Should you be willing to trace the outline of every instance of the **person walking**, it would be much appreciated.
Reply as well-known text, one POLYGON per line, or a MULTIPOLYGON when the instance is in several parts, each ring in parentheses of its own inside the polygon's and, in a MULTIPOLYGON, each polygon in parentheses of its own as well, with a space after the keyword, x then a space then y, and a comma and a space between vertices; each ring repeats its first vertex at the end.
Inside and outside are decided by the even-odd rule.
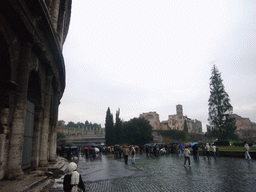
POLYGON ((149 153, 149 146, 146 146, 146 156, 149 157, 148 155, 149 153))
POLYGON ((214 143, 213 146, 212 145, 214 159, 216 159, 216 147, 214 143))
POLYGON ((198 155, 197 157, 198 153, 198 148, 197 144, 195 144, 192 146, 193 152, 193 156, 194 160, 198 159, 198 155))
POLYGON ((179 145, 177 143, 175 146, 175 151, 177 155, 178 157, 179 155, 179 145))
POLYGON ((134 147, 132 147, 131 152, 132 160, 132 164, 136 163, 135 162, 136 151, 134 147))
POLYGON ((63 187, 64 192, 76 192, 85 191, 85 186, 80 174, 78 173, 77 168, 77 164, 73 162, 71 162, 67 167, 67 174, 64 176, 63 187))
POLYGON ((123 150, 123 154, 125 162, 125 164, 128 164, 128 156, 130 152, 129 148, 127 147, 129 146, 124 146, 123 150))
POLYGON ((182 157, 183 149, 183 144, 181 142, 179 145, 179 156, 182 157))
POLYGON ((246 160, 250 160, 251 158, 250 154, 249 153, 250 148, 247 142, 245 140, 244 142, 245 154, 245 158, 246 160))
POLYGON ((206 153, 205 144, 203 144, 202 143, 201 148, 204 158, 206 155, 206 153))
POLYGON ((210 157, 210 148, 209 143, 206 143, 205 150, 206 148, 206 154, 208 158, 209 161, 210 157))
POLYGON ((189 155, 191 154, 189 148, 188 150, 188 146, 185 146, 185 149, 183 153, 184 161, 184 166, 186 166, 186 162, 188 159, 188 163, 190 167, 190 156, 189 155))

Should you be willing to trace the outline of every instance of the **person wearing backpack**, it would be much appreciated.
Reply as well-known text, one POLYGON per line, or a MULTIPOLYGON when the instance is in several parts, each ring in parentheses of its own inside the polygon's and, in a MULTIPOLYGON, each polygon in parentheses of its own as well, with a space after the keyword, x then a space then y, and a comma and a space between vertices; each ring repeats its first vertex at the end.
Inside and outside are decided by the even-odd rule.
POLYGON ((133 146, 131 152, 132 160, 132 164, 136 163, 135 162, 135 158, 136 152, 134 147, 133 146))
POLYGON ((71 162, 67 167, 67 173, 64 177, 63 186, 63 190, 66 192, 84 192, 85 190, 85 186, 80 174, 78 173, 77 168, 77 164, 73 162, 71 162))

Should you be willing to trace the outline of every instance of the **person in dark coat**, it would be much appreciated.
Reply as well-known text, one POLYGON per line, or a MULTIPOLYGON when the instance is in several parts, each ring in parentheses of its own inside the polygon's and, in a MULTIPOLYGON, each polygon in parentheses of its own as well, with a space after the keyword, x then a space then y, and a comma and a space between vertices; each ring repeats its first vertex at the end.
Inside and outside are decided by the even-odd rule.
POLYGON ((149 157, 148 155, 149 153, 149 148, 150 147, 146 146, 146 156, 149 157))
POLYGON ((198 155, 197 157, 198 149, 198 148, 197 144, 196 144, 192 146, 193 152, 193 158, 196 159, 197 159, 198 155))
POLYGON ((72 162, 68 165, 67 170, 67 174, 64 176, 63 187, 64 192, 71 192, 72 188, 77 186, 84 192, 85 192, 85 186, 80 174, 77 171, 77 164, 73 162, 72 162))

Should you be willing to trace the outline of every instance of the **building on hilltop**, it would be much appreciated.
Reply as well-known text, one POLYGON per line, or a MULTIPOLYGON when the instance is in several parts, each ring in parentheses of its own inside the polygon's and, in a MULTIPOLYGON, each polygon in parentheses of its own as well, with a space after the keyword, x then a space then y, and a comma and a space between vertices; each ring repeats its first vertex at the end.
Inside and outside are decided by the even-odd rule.
POLYGON ((236 119, 236 128, 235 132, 238 136, 239 138, 244 139, 256 139, 256 124, 252 122, 251 122, 249 118, 244 118, 236 114, 234 114, 230 115, 236 119))
POLYGON ((146 113, 140 114, 139 118, 140 116, 140 118, 144 118, 148 120, 149 121, 151 126, 152 126, 153 130, 158 130, 160 129, 160 125, 159 114, 158 114, 155 112, 150 112, 146 113))
POLYGON ((153 130, 177 130, 181 131, 184 130, 184 126, 186 122, 187 128, 189 133, 202 133, 202 123, 198 120, 193 120, 183 115, 183 110, 182 105, 178 104, 176 107, 176 113, 178 114, 170 115, 169 114, 168 120, 167 120, 160 122, 159 117, 159 115, 155 112, 144 113, 140 115, 140 118, 144 117, 145 119, 149 120, 150 124, 153 128, 153 130))
POLYGON ((202 122, 196 119, 195 119, 193 124, 192 131, 194 133, 202 133, 202 122))
POLYGON ((0 146, 0 180, 5 178, 10 179, 18 179, 22 177, 25 169, 30 168, 34 169, 47 166, 49 162, 56 161, 56 139, 57 135, 56 130, 58 115, 58 109, 65 87, 65 67, 62 52, 63 45, 68 31, 71 12, 71 0, 0 0, 0 7, 0 84, 0 146))

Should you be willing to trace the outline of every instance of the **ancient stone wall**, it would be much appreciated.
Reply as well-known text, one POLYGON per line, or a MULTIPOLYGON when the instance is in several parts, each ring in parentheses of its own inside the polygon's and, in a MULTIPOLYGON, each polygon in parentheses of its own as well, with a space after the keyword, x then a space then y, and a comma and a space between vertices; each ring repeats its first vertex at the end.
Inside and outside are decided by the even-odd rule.
POLYGON ((249 118, 244 118, 236 114, 232 114, 233 118, 234 116, 236 120, 236 127, 237 127, 236 131, 235 131, 239 138, 246 139, 256 139, 256 126, 251 122, 249 118))
POLYGON ((150 124, 153 128, 153 130, 158 130, 160 129, 160 125, 159 114, 158 114, 155 112, 150 112, 146 113, 140 114, 140 118, 144 118, 148 120, 150 123, 150 124))
POLYGON ((18 0, 14 1, 10 0, 0 0, 0 46, 1 50, 0 71, 0 115, 0 180, 4 178, 13 179, 19 179, 23 174, 23 170, 29 168, 36 168, 39 166, 47 166, 49 161, 54 161, 56 157, 56 131, 58 108, 61 98, 65 88, 65 71, 64 62, 62 54, 62 47, 66 36, 69 23, 71 8, 71 0, 62 1, 60 0, 18 0))
POLYGON ((86 136, 101 135, 105 135, 105 133, 104 129, 100 128, 99 129, 95 129, 95 127, 92 131, 90 128, 84 127, 79 128, 75 128, 64 126, 58 126, 57 128, 57 132, 64 134, 66 136, 86 136))

